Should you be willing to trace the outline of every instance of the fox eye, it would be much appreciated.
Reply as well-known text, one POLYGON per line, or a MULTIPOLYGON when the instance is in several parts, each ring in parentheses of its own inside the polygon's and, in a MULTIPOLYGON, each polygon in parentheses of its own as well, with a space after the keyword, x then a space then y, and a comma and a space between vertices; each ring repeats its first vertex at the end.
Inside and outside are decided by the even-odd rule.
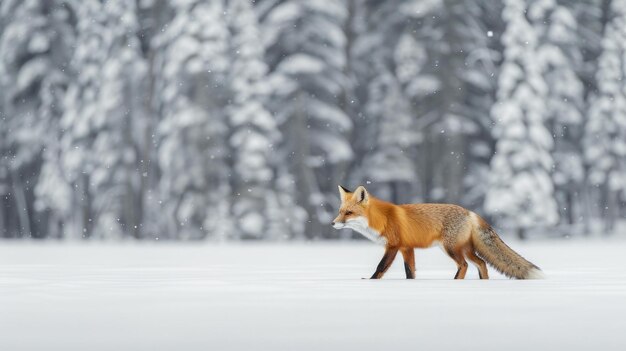
POLYGON ((351 211, 346 211, 345 214, 346 216, 351 215, 354 213, 351 211))

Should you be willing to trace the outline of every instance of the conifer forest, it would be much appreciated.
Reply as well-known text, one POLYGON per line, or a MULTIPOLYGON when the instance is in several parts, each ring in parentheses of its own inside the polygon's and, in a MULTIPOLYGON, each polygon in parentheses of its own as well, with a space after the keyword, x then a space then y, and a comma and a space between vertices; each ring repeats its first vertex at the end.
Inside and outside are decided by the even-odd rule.
POLYGON ((362 184, 375 197, 398 203, 431 202, 459 204, 486 217, 505 236, 524 238, 619 235, 626 211, 626 0, 169 0, 0 0, 0 238, 90 240, 309 240, 362 238, 349 230, 335 231, 330 224, 340 203, 337 185, 352 189, 362 184))

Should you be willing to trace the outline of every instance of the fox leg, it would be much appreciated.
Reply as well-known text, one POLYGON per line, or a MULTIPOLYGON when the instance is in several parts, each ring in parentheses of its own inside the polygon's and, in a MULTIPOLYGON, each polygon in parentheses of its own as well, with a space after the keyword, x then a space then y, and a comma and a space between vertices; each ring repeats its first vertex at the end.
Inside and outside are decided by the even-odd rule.
POLYGON ((475 254, 473 250, 471 250, 466 253, 467 258, 476 265, 476 266, 478 270, 480 279, 489 279, 487 267, 484 260, 483 260, 475 254))
POLYGON ((399 248, 391 248, 387 247, 385 253, 382 258, 378 265, 376 270, 370 279, 380 279, 391 265, 396 257, 399 248))
POLYGON ((415 279, 415 264, 414 249, 412 248, 402 248, 400 250, 404 260, 404 264, 406 276, 406 279, 415 279))
POLYGON ((457 263, 457 268, 458 266, 457 272, 454 277, 454 279, 464 279, 467 269, 468 265, 462 253, 463 252, 446 249, 446 251, 451 258, 457 263))

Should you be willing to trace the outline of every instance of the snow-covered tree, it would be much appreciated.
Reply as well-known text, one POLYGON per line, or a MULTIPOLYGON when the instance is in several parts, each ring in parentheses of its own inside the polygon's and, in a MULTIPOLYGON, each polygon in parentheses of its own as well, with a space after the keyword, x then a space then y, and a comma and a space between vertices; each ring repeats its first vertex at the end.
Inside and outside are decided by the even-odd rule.
MULTIPOLYGON (((9 162, 10 157, 7 143, 3 142, 8 139, 7 135, 9 131, 4 127, 0 127, 0 238, 9 237, 9 234, 13 227, 10 223, 11 216, 8 209, 12 207, 9 206, 9 197, 11 184, 9 177, 9 162)), ((5 116, 3 107, 4 103, 3 99, 0 99, 0 125, 5 126, 7 123, 7 117, 5 116)))
POLYGON ((613 0, 611 4, 612 16, 606 28, 605 35, 602 41, 602 53, 599 60, 599 67, 596 77, 598 84, 598 95, 593 99, 589 112, 589 117, 585 127, 585 158, 589 167, 588 180, 592 186, 599 188, 602 198, 600 202, 604 204, 605 230, 612 231, 619 209, 619 199, 624 200, 626 193, 626 91, 624 85, 626 78, 626 0, 613 0))
POLYGON ((576 21, 576 28, 577 46, 580 51, 583 61, 578 73, 583 83, 585 110, 588 110, 588 105, 591 95, 597 91, 596 73, 598 69, 598 59, 602 51, 602 40, 603 36, 610 12, 610 5, 612 0, 582 0, 564 1, 562 0, 558 3, 570 10, 574 14, 576 21))
POLYGON ((95 234, 99 236, 120 236, 127 233, 137 237, 140 231, 142 203, 139 188, 141 176, 138 170, 138 149, 143 145, 142 140, 145 115, 142 110, 141 99, 142 84, 145 76, 145 65, 141 58, 139 43, 136 34, 138 29, 134 2, 111 0, 106 2, 86 1, 81 4, 79 15, 77 47, 72 64, 77 76, 68 91, 63 126, 66 132, 63 137, 64 146, 63 155, 66 177, 75 190, 75 202, 82 210, 74 220, 74 231, 86 236, 95 234))
POLYGON ((336 185, 368 184, 376 195, 399 202, 453 202, 501 220, 500 224, 524 231, 535 226, 581 222, 588 228, 594 216, 604 218, 607 230, 625 209, 624 148, 624 0, 427 0, 171 0, 0 0, 0 236, 183 238, 329 238, 343 235, 327 226, 338 206, 336 185))
POLYGON ((457 29, 461 44, 462 66, 456 68, 455 73, 462 79, 460 106, 459 110, 467 121, 463 131, 465 145, 459 156, 459 160, 464 167, 462 204, 483 214, 483 206, 485 197, 488 190, 487 180, 489 172, 489 164, 494 148, 494 140, 492 134, 492 120, 490 116, 490 110, 494 103, 496 94, 498 65, 501 58, 500 36, 504 27, 501 17, 502 4, 487 0, 462 1, 463 6, 455 9, 453 22, 458 23, 457 29))
POLYGON ((555 0, 543 0, 533 2, 530 8, 529 14, 539 37, 536 59, 537 64, 542 65, 547 86, 546 94, 543 98, 546 104, 548 123, 554 139, 554 147, 552 151, 555 167, 552 174, 555 187, 555 193, 562 219, 567 220, 571 225, 574 221, 574 200, 580 190, 584 177, 584 173, 580 140, 582 133, 583 86, 578 74, 582 67, 582 58, 580 52, 577 35, 577 23, 572 11, 566 7, 558 4, 555 0))
POLYGON ((472 21, 472 17, 467 16, 469 2, 441 1, 438 7, 432 9, 431 16, 423 16, 423 34, 418 31, 417 38, 422 41, 430 61, 422 73, 422 77, 432 77, 432 82, 438 83, 425 90, 427 94, 416 102, 424 108, 420 124, 427 122, 425 117, 429 116, 434 120, 425 128, 427 136, 425 145, 420 151, 424 154, 422 167, 430 179, 430 184, 424 185, 424 189, 428 189, 428 198, 432 200, 459 203, 463 194, 463 177, 465 172, 467 155, 465 152, 467 136, 475 127, 469 117, 465 99, 466 89, 464 79, 472 69, 463 69, 467 51, 473 49, 469 44, 474 44, 474 40, 468 36, 469 29, 465 22, 472 21))
POLYGON ((267 218, 272 209, 267 206, 277 206, 278 202, 268 203, 269 198, 275 198, 273 183, 274 174, 271 158, 280 136, 275 119, 264 107, 263 100, 267 89, 263 90, 262 84, 267 72, 267 67, 263 61, 264 57, 263 45, 260 38, 257 20, 251 4, 248 0, 229 0, 226 9, 226 17, 230 36, 228 41, 229 45, 230 64, 227 78, 231 95, 227 112, 228 116, 230 155, 232 166, 231 187, 232 195, 232 210, 236 235, 240 237, 260 238, 273 235, 268 232, 267 218))
MULTIPOLYGON (((367 33, 359 46, 359 51, 366 51, 362 61, 370 63, 367 68, 374 73, 379 61, 385 69, 393 71, 402 88, 403 101, 407 99, 413 126, 412 144, 417 146, 409 158, 418 176, 404 190, 428 201, 468 202, 473 208, 482 203, 485 187, 480 185, 489 158, 491 143, 488 127, 490 120, 486 117, 493 100, 495 85, 495 61, 499 58, 493 49, 493 27, 489 27, 490 16, 499 16, 498 7, 486 1, 476 0, 459 2, 442 0, 429 2, 418 1, 380 2, 371 6, 368 20, 371 34, 367 33)), ((377 80, 365 73, 365 85, 377 80)), ((370 104, 369 97, 364 100, 370 104)))
POLYGON ((425 127, 426 135, 421 166, 431 180, 424 186, 431 190, 426 195, 433 200, 460 203, 480 211, 487 188, 484 181, 493 147, 493 140, 491 136, 489 112, 495 99, 497 64, 501 56, 495 51, 502 26, 499 19, 502 5, 491 1, 479 0, 458 1, 444 0, 432 13, 433 19, 425 17, 424 22, 430 34, 422 38, 430 63, 424 71, 437 79, 438 87, 431 88, 431 92, 419 101, 419 106, 425 106, 425 114, 419 124, 425 127))
POLYGON ((414 128, 413 121, 415 117, 409 98, 406 93, 404 84, 423 68, 425 60, 423 48, 409 35, 404 33, 410 12, 415 13, 418 9, 410 7, 415 3, 399 1, 373 2, 364 7, 360 1, 349 2, 348 21, 344 27, 348 36, 347 61, 350 95, 348 106, 354 125, 350 140, 355 155, 344 185, 353 185, 371 183, 371 189, 382 197, 398 201, 411 201, 419 188, 414 165, 415 147, 420 140, 420 134, 414 128))
POLYGON ((411 152, 418 139, 414 130, 413 121, 408 99, 404 96, 402 88, 396 77, 384 68, 380 68, 381 72, 369 85, 370 90, 365 111, 372 126, 377 132, 370 141, 371 149, 364 158, 363 163, 368 172, 366 177, 379 187, 386 184, 391 192, 389 198, 395 201, 402 201, 400 197, 400 185, 405 185, 414 182, 416 176, 411 156, 411 152))
POLYGON ((325 228, 334 215, 332 208, 325 208, 326 204, 335 202, 337 185, 342 177, 344 167, 353 156, 352 149, 347 139, 347 134, 352 128, 352 121, 341 108, 340 96, 346 84, 345 68, 346 60, 345 46, 346 38, 342 27, 346 16, 345 4, 341 1, 301 0, 286 0, 268 9, 263 21, 263 36, 266 49, 266 61, 270 68, 269 82, 272 95, 270 110, 274 113, 284 135, 279 149, 286 150, 290 171, 295 177, 299 205, 305 208, 310 217, 308 223, 306 233, 309 237, 320 236, 322 224, 325 228))
MULTIPOLYGON (((382 145, 377 145, 383 134, 381 127, 387 125, 387 129, 404 125, 411 129, 405 130, 403 140, 398 139, 404 146, 401 154, 395 155, 398 159, 395 166, 403 168, 401 179, 413 178, 410 182, 396 183, 392 197, 399 201, 414 201, 418 199, 430 199, 434 169, 442 163, 429 162, 426 158, 430 153, 425 142, 433 121, 439 119, 441 110, 432 103, 434 94, 441 88, 441 80, 434 71, 438 61, 431 55, 440 48, 436 43, 441 34, 440 28, 436 28, 437 20, 443 5, 443 1, 435 1, 426 3, 417 1, 391 1, 386 2, 373 3, 368 13, 368 29, 357 47, 358 57, 367 65, 360 76, 368 88, 364 99, 367 109, 363 114, 365 119, 365 126, 359 125, 358 129, 370 130, 370 140, 374 140, 374 144, 360 150, 387 148, 382 145), (371 114, 372 108, 382 104, 381 98, 388 100, 385 109, 381 108, 377 114, 371 114), (381 82, 386 82, 386 97, 381 92, 381 82), (413 171, 408 174, 406 161, 410 161, 413 171), (377 123, 370 118, 380 119, 377 123), (389 111, 391 101, 394 107, 389 111)), ((367 180, 372 170, 366 162, 363 168, 367 180)))
POLYGON ((228 45, 228 29, 224 17, 225 9, 222 2, 179 1, 174 4, 176 15, 163 32, 155 41, 155 47, 159 52, 159 76, 157 80, 157 99, 160 103, 161 120, 158 126, 159 141, 158 156, 161 173, 160 187, 163 215, 164 236, 184 238, 202 238, 208 235, 215 237, 229 237, 232 233, 232 223, 230 215, 230 178, 233 170, 228 167, 227 152, 228 117, 224 110, 229 97, 226 77, 229 66, 228 45))
POLYGON ((61 126, 64 131, 62 136, 61 143, 62 154, 61 159, 66 181, 71 185, 72 191, 71 203, 66 214, 66 235, 77 237, 88 237, 92 234, 94 214, 92 207, 92 196, 90 186, 90 176, 95 164, 90 148, 97 130, 93 121, 98 119, 97 103, 100 86, 100 70, 107 56, 105 48, 106 18, 98 1, 84 1, 77 9, 77 30, 76 47, 71 62, 71 67, 75 72, 75 76, 68 88, 64 103, 65 109, 61 122, 61 126))
POLYGON ((506 0, 503 16, 507 26, 502 38, 504 49, 504 58, 498 83, 497 101, 492 110, 492 116, 495 122, 494 133, 497 141, 495 154, 491 161, 490 188, 486 198, 485 208, 488 213, 498 217, 504 226, 515 228, 522 239, 529 228, 556 224, 558 213, 553 194, 553 185, 550 174, 553 164, 550 152, 553 145, 553 140, 546 126, 548 112, 545 102, 542 97, 546 95, 548 88, 542 76, 542 66, 535 61, 539 43, 537 34, 526 18, 526 3, 521 0, 506 0))
POLYGON ((104 3, 104 10, 108 17, 107 27, 110 31, 109 56, 101 68, 100 113, 107 117, 94 141, 92 151, 100 156, 92 175, 92 187, 94 192, 99 194, 94 203, 95 210, 99 212, 100 230, 105 233, 114 228, 119 236, 125 233, 139 238, 142 224, 142 194, 140 190, 142 175, 139 170, 141 150, 145 145, 143 141, 146 115, 142 101, 146 72, 146 66, 141 54, 139 41, 137 37, 138 27, 135 3, 123 0, 110 0, 104 3))
MULTIPOLYGON (((62 101, 68 81, 67 68, 74 41, 73 10, 69 1, 55 0, 48 1, 38 0, 15 1, 8 0, 0 4, 0 88, 3 101, 3 111, 2 122, 5 135, 0 142, 3 155, 3 170, 6 187, 12 188, 9 192, 14 200, 15 215, 19 218, 19 225, 14 228, 20 236, 47 236, 46 224, 49 216, 36 214, 34 189, 38 182, 56 182, 57 190, 64 186, 53 175, 59 172, 55 156, 58 152, 59 118, 62 112, 62 101), (40 175, 43 162, 43 176, 40 175)), ((51 204, 42 202, 38 209, 49 209, 51 204)))

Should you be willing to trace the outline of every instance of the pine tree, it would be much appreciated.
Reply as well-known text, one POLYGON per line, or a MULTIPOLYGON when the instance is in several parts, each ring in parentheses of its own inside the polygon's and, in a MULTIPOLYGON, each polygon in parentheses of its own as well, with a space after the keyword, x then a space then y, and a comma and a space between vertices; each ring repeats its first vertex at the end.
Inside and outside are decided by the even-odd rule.
POLYGON ((463 58, 461 67, 455 67, 455 72, 462 80, 460 106, 459 110, 466 121, 466 125, 463 129, 464 145, 459 162, 463 161, 464 171, 461 204, 480 213, 484 213, 483 205, 488 188, 487 180, 489 172, 489 165, 495 145, 492 133, 492 120, 490 116, 490 111, 496 98, 498 64, 501 58, 500 36, 504 28, 501 16, 502 4, 487 0, 462 1, 463 6, 455 9, 455 18, 452 23, 458 23, 457 30, 460 37, 461 54, 463 58))
POLYGON ((598 92, 591 105, 588 120, 585 127, 585 159, 589 166, 588 180, 592 186, 599 189, 601 198, 599 202, 604 204, 603 216, 605 220, 605 231, 609 232, 614 229, 614 223, 618 215, 619 206, 618 199, 626 194, 626 118, 626 94, 624 90, 624 82, 626 78, 626 0, 615 0, 611 3, 612 17, 606 28, 605 35, 602 41, 602 53, 599 60, 599 67, 596 77, 598 84, 598 92))
POLYGON ((496 152, 491 162, 490 189, 486 198, 485 208, 488 213, 498 217, 503 225, 516 229, 519 237, 523 239, 528 228, 555 224, 558 219, 558 214, 553 195, 553 187, 550 173, 553 163, 550 153, 553 144, 551 136, 546 127, 547 109, 542 98, 547 92, 547 87, 542 75, 541 65, 535 63, 538 44, 537 34, 527 20, 525 2, 520 0, 507 0, 503 13, 507 27, 502 37, 504 48, 504 59, 499 78, 497 101, 492 110, 492 116, 496 123, 494 134, 496 138, 496 152))
POLYGON ((555 165, 552 175, 555 188, 555 193, 562 219, 567 220, 569 224, 574 224, 574 202, 584 178, 580 140, 582 133, 583 86, 578 74, 582 67, 582 58, 578 47, 577 28, 576 20, 570 9, 551 0, 534 1, 529 11, 534 27, 538 31, 540 44, 537 50, 536 61, 543 66, 545 80, 547 84, 547 90, 544 99, 546 103, 548 123, 554 138, 554 146, 552 153, 555 165))
POLYGON ((428 60, 420 75, 422 79, 430 77, 430 89, 421 97, 414 99, 417 115, 421 117, 418 124, 424 130, 425 140, 419 151, 420 172, 424 181, 425 196, 427 200, 457 203, 479 210, 487 190, 483 181, 493 149, 493 140, 490 135, 489 111, 495 99, 496 81, 494 77, 499 56, 494 50, 500 30, 500 23, 493 19, 499 17, 501 5, 490 1, 472 0, 468 1, 444 1, 427 16, 414 20, 413 31, 417 31, 416 38, 423 43, 428 60))
POLYGON ((68 213, 64 213, 66 235, 75 238, 87 238, 91 236, 94 225, 93 196, 90 186, 90 175, 95 166, 94 155, 90 151, 94 136, 97 132, 94 120, 98 120, 98 112, 96 108, 100 86, 100 70, 107 56, 106 49, 106 16, 101 10, 101 5, 97 0, 83 1, 77 9, 77 29, 76 48, 71 59, 70 64, 75 76, 69 86, 64 102, 65 109, 61 121, 61 126, 64 131, 61 140, 61 155, 64 177, 72 189, 71 202, 68 213))
POLYGON ((379 67, 380 73, 369 85, 370 90, 365 111, 371 123, 376 124, 370 127, 377 129, 376 136, 369 141, 374 145, 363 161, 369 171, 367 177, 380 189, 380 185, 387 185, 391 193, 389 197, 392 201, 399 202, 406 199, 400 199, 401 186, 406 186, 415 180, 415 172, 411 158, 412 152, 418 138, 413 130, 413 126, 408 99, 404 96, 402 88, 395 75, 379 67))
POLYGON ((411 110, 408 99, 398 76, 405 77, 408 70, 412 74, 415 65, 420 66, 423 62, 414 62, 415 57, 410 56, 415 48, 412 39, 406 36, 398 36, 397 31, 405 20, 405 11, 394 11, 402 2, 391 1, 389 2, 372 4, 366 8, 360 7, 358 2, 354 5, 352 34, 354 43, 350 55, 352 69, 355 82, 353 108, 358 111, 354 116, 354 131, 351 140, 356 156, 352 164, 350 185, 371 183, 370 190, 394 201, 409 201, 414 193, 415 172, 412 162, 414 148, 417 135, 413 129, 411 110), (408 44, 405 51, 397 50, 399 41, 408 44), (394 64, 394 58, 399 54, 405 61, 394 64))
MULTIPOLYGON (((68 82, 67 66, 74 42, 73 11, 70 2, 58 0, 52 1, 33 0, 21 1, 6 0, 0 7, 0 53, 0 87, 4 101, 2 122, 5 135, 0 142, 3 155, 0 173, 11 196, 15 213, 10 213, 8 217, 17 217, 19 224, 12 228, 20 236, 31 236, 40 237, 47 234, 47 221, 58 222, 41 211, 54 207, 39 194, 39 206, 35 207, 35 188, 40 181, 44 183, 55 182, 58 190, 64 186, 53 175, 59 172, 55 156, 58 151, 59 119, 62 112, 62 101, 68 82)), ((62 191, 56 195, 63 195, 62 191)))
MULTIPOLYGON (((493 76, 498 55, 494 52, 492 41, 488 35, 488 21, 498 7, 484 1, 475 0, 460 2, 441 2, 425 3, 418 1, 385 2, 373 5, 368 18, 371 28, 371 35, 363 36, 366 40, 377 45, 362 45, 371 49, 364 54, 370 73, 380 67, 393 71, 402 88, 403 100, 407 100, 414 130, 411 143, 414 147, 409 156, 420 182, 413 181, 405 186, 402 193, 419 194, 419 198, 428 201, 443 201, 468 204, 475 208, 481 203, 485 188, 480 186, 490 154, 489 120, 485 117, 492 103, 495 87, 493 76)), ((365 72, 366 84, 376 81, 370 74, 365 72)), ((406 201, 417 199, 410 197, 401 200, 406 201)), ((386 119, 394 119, 393 112, 386 119)))
MULTIPOLYGON (((578 45, 582 58, 582 66, 579 70, 578 74, 583 84, 583 116, 582 131, 583 137, 586 133, 584 129, 590 114, 591 105, 598 91, 598 84, 596 77, 599 66, 599 58, 602 52, 602 40, 609 20, 611 0, 578 0, 566 3, 572 10, 576 17, 578 45)), ((591 231, 592 218, 599 215, 598 209, 606 207, 593 198, 595 194, 594 187, 586 180, 581 187, 581 208, 584 233, 588 235, 591 231)), ((585 143, 578 140, 577 144, 579 148, 585 149, 585 143)), ((586 162, 582 156, 585 169, 585 176, 588 175, 586 162)))
MULTIPOLYGON (((433 177, 431 172, 437 163, 426 160, 424 156, 430 152, 425 143, 432 122, 425 121, 439 119, 439 110, 429 103, 434 95, 441 87, 441 80, 432 69, 437 63, 430 50, 438 46, 432 44, 435 37, 440 37, 441 33, 440 28, 435 28, 436 20, 442 8, 442 3, 421 3, 417 1, 391 1, 373 4, 368 15, 369 30, 358 47, 360 55, 368 65, 363 75, 364 83, 368 85, 368 94, 364 99, 371 113, 371 107, 380 104, 374 100, 382 98, 381 94, 371 94, 381 89, 374 86, 381 82, 381 78, 387 82, 387 92, 393 94, 386 97, 393 100, 394 109, 389 111, 381 109, 377 116, 363 113, 367 120, 365 128, 370 129, 370 140, 380 140, 375 136, 382 136, 382 126, 386 124, 410 127, 404 132, 403 153, 412 164, 413 181, 396 183, 390 196, 396 201, 404 202, 430 198, 433 177), (423 163, 431 165, 423 168, 423 163), (408 124, 401 120, 412 121, 408 124), (402 89, 395 89, 396 85, 402 89), (379 120, 375 122, 372 117, 379 120), (392 76, 387 76, 390 71, 392 76)), ((410 177, 406 171, 410 165, 404 164, 403 178, 410 177)), ((369 165, 365 162, 364 173, 370 173, 369 165)), ((400 163, 404 163, 400 155, 400 163)))
POLYGON ((113 230, 118 235, 127 234, 137 238, 141 237, 142 213, 142 195, 139 188, 142 176, 138 169, 142 161, 139 157, 143 142, 146 115, 142 101, 142 94, 145 87, 146 65, 141 55, 140 44, 137 36, 138 28, 136 3, 122 0, 110 0, 105 3, 103 9, 107 15, 107 28, 111 31, 108 46, 108 56, 101 69, 101 81, 99 101, 99 113, 104 116, 92 146, 92 151, 99 156, 92 174, 92 190, 99 195, 94 202, 95 209, 99 212, 100 230, 104 234, 113 230))
POLYGON ((232 174, 227 158, 226 136, 228 119, 223 107, 227 105, 228 97, 227 71, 229 67, 228 44, 228 29, 224 19, 224 8, 221 2, 191 1, 176 3, 176 15, 161 35, 155 39, 155 47, 159 52, 158 64, 160 68, 157 80, 157 99, 160 103, 161 120, 158 126, 158 156, 161 173, 160 189, 163 212, 163 236, 187 239, 203 238, 209 235, 216 238, 224 238, 232 235, 229 194, 230 190, 229 178, 232 174))
POLYGON ((162 233, 162 206, 158 199, 160 194, 159 185, 160 173, 158 159, 158 134, 156 130, 160 119, 160 103, 157 88, 157 80, 161 73, 161 68, 158 63, 159 49, 155 44, 155 40, 164 30, 171 21, 174 9, 170 6, 170 2, 158 1, 138 1, 137 6, 138 31, 137 36, 140 41, 142 55, 145 61, 146 69, 145 80, 142 84, 144 88, 142 96, 143 108, 146 114, 145 123, 141 128, 144 135, 137 138, 144 145, 138 145, 139 161, 138 171, 141 175, 141 181, 138 188, 143 204, 139 206, 141 210, 138 217, 142 219, 141 228, 141 237, 157 240, 162 233))
POLYGON ((602 40, 610 11, 610 4, 612 0, 577 0, 573 1, 563 1, 562 5, 572 11, 576 20, 576 36, 578 40, 578 45, 582 58, 582 66, 578 73, 583 83, 585 110, 587 110, 591 95, 597 91, 596 73, 598 69, 598 59, 602 51, 602 40))
MULTIPOLYGON (((10 233, 12 226, 10 222, 11 215, 9 213, 8 209, 13 207, 9 206, 10 183, 9 174, 9 159, 10 155, 9 154, 8 143, 6 143, 8 131, 5 127, 7 124, 7 118, 4 113, 4 103, 3 99, 0 99, 0 179, 0 238, 10 237, 10 233)), ((0 31, 2 27, 0 21, 0 31)))
POLYGON ((335 214, 327 205, 335 202, 337 185, 342 178, 347 164, 353 157, 352 149, 347 139, 347 134, 352 128, 352 121, 341 108, 341 95, 346 84, 344 70, 346 62, 345 44, 346 40, 342 26, 346 16, 346 9, 342 1, 287 0, 269 8, 263 18, 263 23, 267 62, 270 68, 269 82, 272 95, 270 109, 275 115, 284 136, 278 148, 288 154, 286 161, 290 166, 290 173, 294 174, 298 198, 297 203, 305 209, 309 216, 306 231, 307 237, 313 237, 329 231, 327 224, 335 214))
POLYGON ((145 64, 142 60, 136 33, 138 29, 134 2, 112 0, 106 2, 90 1, 82 2, 79 15, 77 47, 72 64, 77 77, 69 89, 66 103, 67 109, 63 118, 63 126, 66 131, 63 137, 63 157, 67 178, 74 188, 74 206, 82 209, 73 219, 75 236, 122 236, 126 234, 139 237, 141 222, 142 201, 138 187, 141 176, 138 170, 138 150, 142 135, 141 131, 146 117, 142 110, 140 93, 145 76, 145 64))
POLYGON ((268 69, 263 61, 264 55, 255 14, 249 1, 245 0, 229 0, 226 10, 227 24, 229 28, 229 52, 231 65, 228 70, 228 83, 232 96, 227 112, 229 121, 229 143, 231 148, 232 170, 231 182, 233 219, 236 226, 235 232, 242 238, 261 238, 267 234, 268 222, 268 198, 275 198, 272 181, 274 174, 271 155, 280 135, 274 117, 264 108, 262 84, 268 69))

